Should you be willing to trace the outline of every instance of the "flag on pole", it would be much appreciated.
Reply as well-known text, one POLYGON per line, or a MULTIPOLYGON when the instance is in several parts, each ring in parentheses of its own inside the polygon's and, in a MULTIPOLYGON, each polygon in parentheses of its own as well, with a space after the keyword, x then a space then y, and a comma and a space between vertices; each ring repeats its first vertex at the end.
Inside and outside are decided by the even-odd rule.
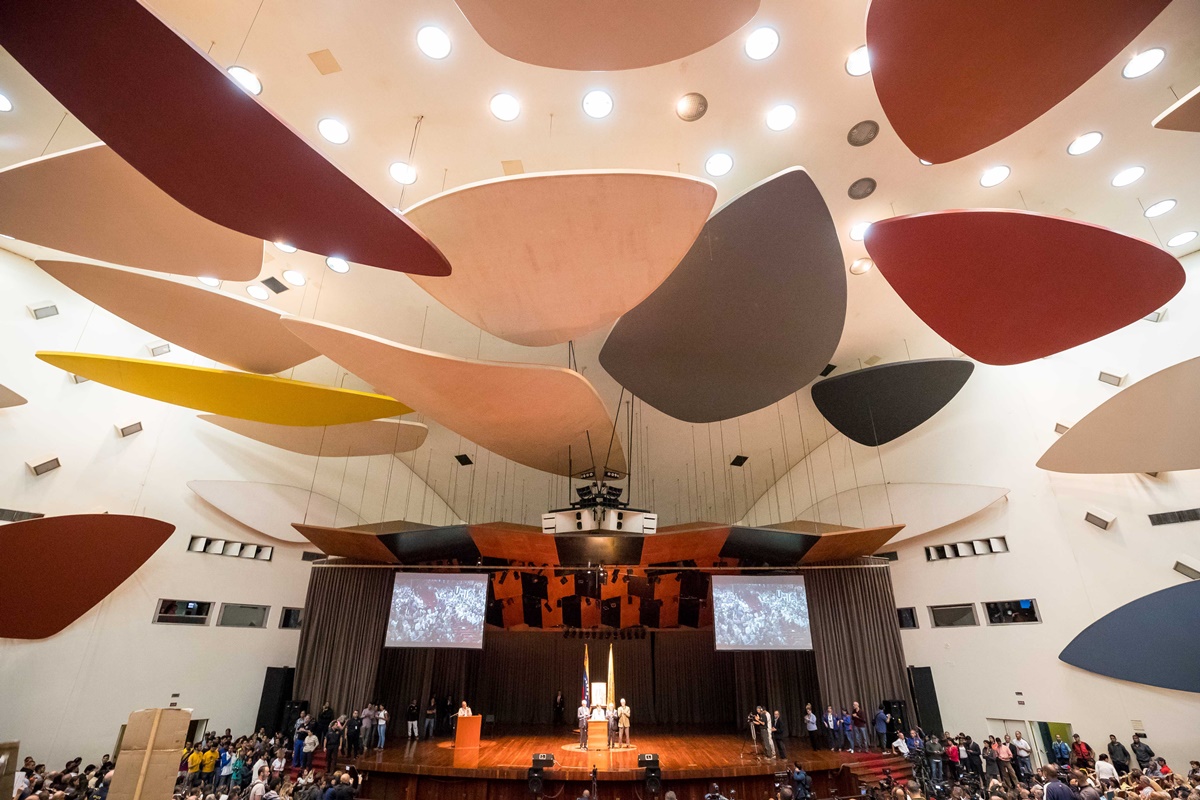
POLYGON ((617 701, 615 692, 614 663, 613 646, 610 642, 610 650, 608 656, 608 667, 606 692, 608 704, 615 705, 617 701))
POLYGON ((591 707, 590 686, 590 679, 589 658, 588 645, 585 643, 583 671, 582 702, 590 708, 591 707))

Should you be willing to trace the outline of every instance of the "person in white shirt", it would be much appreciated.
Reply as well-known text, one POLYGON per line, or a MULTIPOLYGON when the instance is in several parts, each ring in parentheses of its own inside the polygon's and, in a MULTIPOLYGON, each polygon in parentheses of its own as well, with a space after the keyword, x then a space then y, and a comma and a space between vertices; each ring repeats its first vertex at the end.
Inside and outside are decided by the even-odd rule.
POLYGON ((472 711, 468 705, 466 701, 462 701, 461 705, 457 713, 457 717, 468 717, 473 715, 472 711))
POLYGON ((1116 769, 1109 759, 1108 754, 1100 754, 1096 763, 1096 770, 1095 768, 1096 777, 1102 780, 1107 779, 1117 780, 1119 776, 1116 769))
POLYGON ((1032 749, 1028 741, 1023 738, 1021 731, 1016 731, 1014 740, 1011 743, 1010 748, 1017 761, 1018 780, 1027 781, 1032 777, 1032 770, 1030 758, 1032 749))
POLYGON ((909 749, 902 732, 898 732, 896 740, 892 742, 892 749, 907 758, 909 754, 909 749))

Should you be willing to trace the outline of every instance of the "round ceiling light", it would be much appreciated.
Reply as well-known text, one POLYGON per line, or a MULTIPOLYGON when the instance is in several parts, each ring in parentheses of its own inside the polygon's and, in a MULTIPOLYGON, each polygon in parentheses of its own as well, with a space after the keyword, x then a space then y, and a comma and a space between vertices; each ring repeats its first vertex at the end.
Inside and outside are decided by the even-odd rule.
POLYGON ((1071 142, 1066 151, 1071 155, 1081 155, 1091 151, 1100 143, 1103 137, 1101 133, 1097 131, 1092 131, 1079 136, 1071 142))
POLYGON ((1123 170, 1116 174, 1111 181, 1111 185, 1115 187, 1121 187, 1128 186, 1142 177, 1145 173, 1145 168, 1140 166, 1135 166, 1123 170))
POLYGON ((862 45, 851 53, 846 60, 845 65, 845 69, 850 75, 855 77, 864 75, 870 72, 869 56, 866 45, 862 45))
POLYGON ((1141 77, 1156 68, 1165 59, 1165 51, 1160 48, 1151 48, 1132 57, 1121 72, 1123 76, 1130 79, 1141 77))
POLYGON ((872 120, 865 120, 854 125, 847 134, 847 140, 849 144, 856 147, 860 147, 868 144, 876 138, 880 130, 879 124, 872 120))
POLYGON ((219 287, 221 283, 219 279, 209 276, 199 276, 197 279, 202 285, 213 288, 219 287))
POLYGON ((285 253, 294 253, 298 250, 295 246, 281 241, 277 241, 272 243, 276 248, 285 253))
POLYGON ((283 271, 282 275, 283 279, 288 283, 294 286, 300 287, 306 285, 306 279, 304 275, 296 270, 291 269, 283 271))
POLYGON ((404 162, 395 162, 389 166, 389 175, 396 181, 404 185, 411 185, 417 181, 417 173, 415 168, 404 162))
POLYGON ((318 129, 322 136, 328 141, 335 144, 343 144, 347 142, 349 138, 349 133, 348 129, 344 124, 337 120, 332 118, 324 118, 318 122, 318 129))
POLYGON ((228 74, 245 90, 254 95, 259 95, 262 91, 262 84, 254 72, 242 66, 234 65, 227 69, 228 74))
POLYGON ((765 26, 756 29, 750 33, 745 42, 745 52, 748 57, 754 60, 762 60, 768 58, 777 50, 780 40, 778 32, 773 28, 765 26))
POLYGON ((512 95, 505 93, 501 93, 492 97, 490 103, 490 109, 492 114, 498 119, 502 121, 511 121, 516 119, 520 112, 520 105, 517 99, 512 95))
POLYGON ((1172 199, 1167 199, 1155 203, 1145 209, 1144 214, 1147 218, 1154 218, 1162 215, 1172 210, 1176 205, 1176 200, 1172 199))
POLYGON ((260 301, 265 301, 270 297, 270 292, 264 287, 258 284, 252 284, 246 287, 247 293, 253 298, 260 301))
POLYGON ((698 120, 706 113, 708 106, 707 99, 700 93, 692 92, 684 95, 676 102, 675 109, 677 116, 684 121, 690 122, 698 120))
POLYGON ((417 34, 417 44, 422 53, 431 58, 439 60, 448 56, 451 51, 451 40, 446 32, 434 26, 421 27, 417 34))
POLYGON ((858 200, 864 199, 872 194, 877 189, 877 183, 875 179, 868 177, 857 179, 852 183, 848 190, 848 195, 851 199, 858 200))
POLYGON ((797 117, 797 113, 795 108, 788 104, 779 104, 768 111, 766 117, 766 124, 769 129, 773 131, 782 131, 793 125, 797 117))
POLYGON ((870 222, 860 222, 855 224, 851 227, 849 235, 851 240, 856 241, 863 241, 868 230, 872 223, 870 222))
POLYGON ((586 115, 592 118, 597 119, 603 118, 609 115, 613 109, 613 99, 608 93, 602 90, 593 90, 584 95, 582 102, 582 106, 586 115))
POLYGON ((1177 247, 1188 243, 1196 239, 1198 234, 1197 231, 1187 231, 1170 238, 1167 242, 1167 246, 1172 247, 1177 247))
POLYGON ((1010 168, 1004 165, 997 165, 984 171, 980 179, 980 185, 986 188, 993 187, 1001 183, 1009 177, 1011 171, 1010 168))
POLYGON ((858 275, 866 274, 868 272, 873 268, 874 264, 872 260, 868 258, 859 258, 852 263, 849 269, 851 274, 858 275))
POLYGON ((345 259, 331 255, 324 260, 329 269, 337 273, 344 274, 348 272, 350 268, 349 264, 345 259))
POLYGON ((733 164, 733 160, 731 156, 725 153, 715 153, 706 160, 704 167, 706 172, 711 176, 718 177, 726 175, 732 168, 733 164))
POLYGON ((13 106, 10 100, 4 95, 0 93, 0 112, 8 112, 12 110, 13 106))

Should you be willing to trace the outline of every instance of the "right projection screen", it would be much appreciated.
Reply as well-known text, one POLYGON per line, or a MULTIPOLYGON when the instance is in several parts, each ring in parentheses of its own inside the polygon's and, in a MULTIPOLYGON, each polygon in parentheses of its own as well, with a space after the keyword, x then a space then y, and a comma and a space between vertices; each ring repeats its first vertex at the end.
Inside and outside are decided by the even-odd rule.
POLYGON ((798 650, 813 649, 805 584, 802 576, 754 577, 742 576, 712 576, 712 586, 716 650, 798 650))

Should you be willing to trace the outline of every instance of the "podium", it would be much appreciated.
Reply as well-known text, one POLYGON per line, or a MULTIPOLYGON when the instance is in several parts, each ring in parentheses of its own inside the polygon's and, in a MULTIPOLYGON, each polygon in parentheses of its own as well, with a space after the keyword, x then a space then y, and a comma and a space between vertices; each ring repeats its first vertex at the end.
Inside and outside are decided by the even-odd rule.
POLYGON ((455 749, 478 749, 479 745, 482 720, 481 714, 467 717, 456 717, 455 749))

